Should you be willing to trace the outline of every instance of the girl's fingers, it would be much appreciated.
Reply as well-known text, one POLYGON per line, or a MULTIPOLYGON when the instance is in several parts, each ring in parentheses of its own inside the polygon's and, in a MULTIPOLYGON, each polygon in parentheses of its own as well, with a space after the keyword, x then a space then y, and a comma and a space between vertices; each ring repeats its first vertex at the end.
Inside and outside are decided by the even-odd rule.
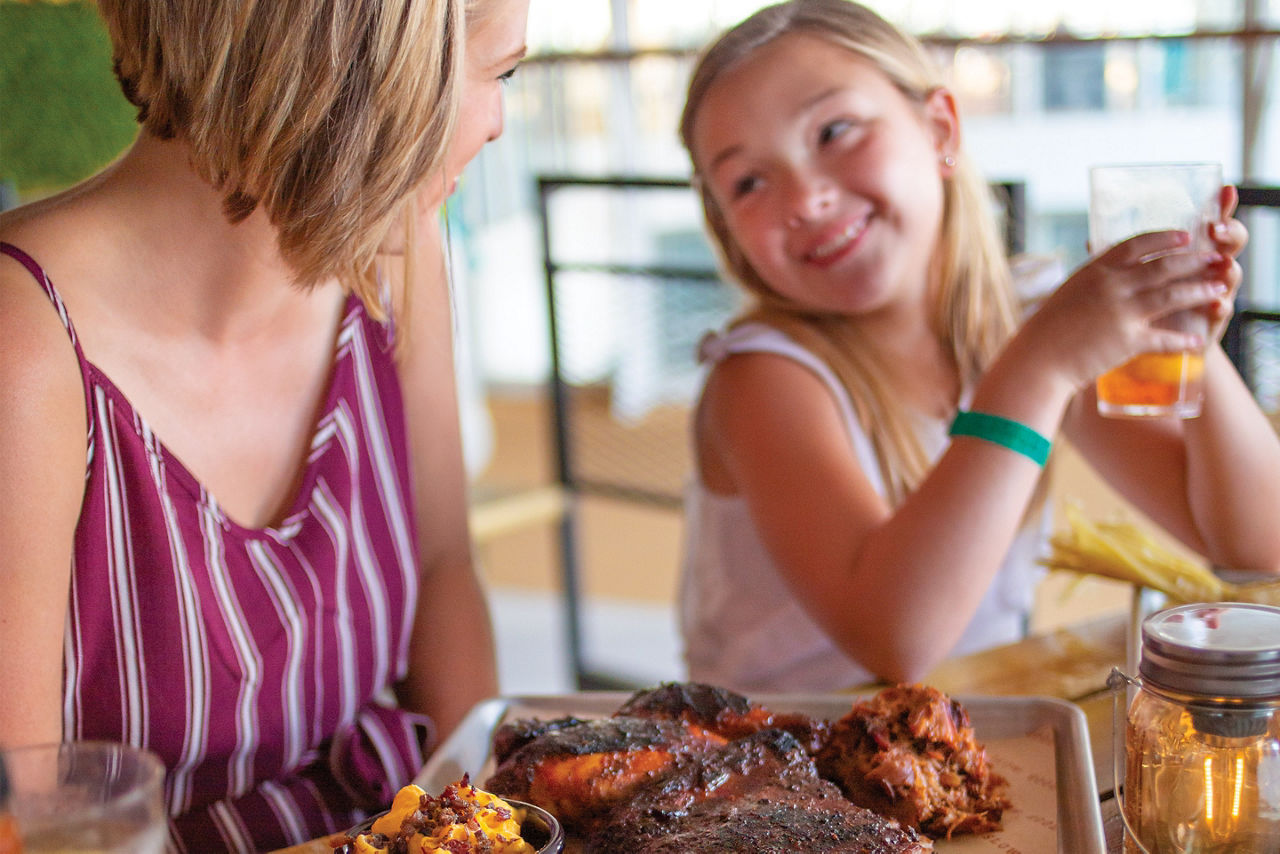
POLYGON ((1232 258, 1227 264, 1215 266, 1214 270, 1216 278, 1227 286, 1229 297, 1234 298, 1235 294, 1243 280, 1243 272, 1240 264, 1232 258))
POLYGON ((1208 306, 1209 326, 1209 340, 1214 341, 1221 340, 1234 313, 1234 301, 1225 297, 1208 306))
POLYGON ((1229 319, 1234 313, 1234 300, 1226 296, 1223 296, 1208 305, 1208 311, 1211 322, 1221 322, 1229 319))
POLYGON ((1163 287, 1172 282, 1184 279, 1209 280, 1219 280, 1223 278, 1222 264, 1227 261, 1227 257, 1215 252, 1202 253, 1188 252, 1173 252, 1149 257, 1140 263, 1137 285, 1139 289, 1163 287))
POLYGON ((1151 322, 1171 314, 1187 310, 1196 310, 1205 311, 1228 295, 1228 288, 1221 282, 1210 280, 1185 281, 1163 287, 1147 289, 1134 296, 1134 303, 1139 312, 1151 322))
POLYGON ((1203 349, 1206 343, 1203 336, 1194 333, 1157 328, 1153 327, 1147 337, 1147 345, 1141 348, 1139 352, 1166 352, 1195 351, 1203 349))
POLYGON ((1239 254, 1246 245, 1248 238, 1248 233, 1243 223, 1233 218, 1228 218, 1220 222, 1213 223, 1209 226, 1210 230, 1210 237, 1216 249, 1226 256, 1233 257, 1239 254))
POLYGON ((1112 247, 1101 256, 1099 260, 1115 265, 1130 265, 1140 263, 1150 256, 1173 252, 1190 244, 1191 236, 1187 231, 1169 230, 1143 233, 1130 238, 1112 247))
POLYGON ((1237 188, 1233 185, 1225 185, 1220 189, 1219 196, 1221 215, 1221 220, 1229 220, 1234 214, 1237 207, 1239 198, 1237 188))

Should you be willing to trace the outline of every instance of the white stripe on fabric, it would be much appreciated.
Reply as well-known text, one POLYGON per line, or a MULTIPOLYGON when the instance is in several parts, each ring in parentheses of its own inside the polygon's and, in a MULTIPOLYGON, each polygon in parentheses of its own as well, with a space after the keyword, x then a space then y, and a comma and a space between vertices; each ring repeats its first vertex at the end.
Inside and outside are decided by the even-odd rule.
POLYGON ((64 740, 83 739, 83 712, 79 682, 83 668, 83 651, 81 646, 79 598, 77 594, 77 568, 75 554, 73 550, 71 566, 70 591, 68 616, 64 630, 64 656, 63 719, 62 730, 64 740))
POLYGON ((229 570, 224 559, 224 544, 222 538, 221 514, 213 497, 201 489, 201 524, 204 535, 205 557, 222 617, 228 629, 237 660, 243 672, 240 692, 236 702, 236 746, 228 758, 228 791, 232 797, 248 791, 253 781, 253 760, 258 744, 258 730, 255 713, 256 699, 262 684, 262 661, 247 630, 247 619, 229 582, 229 570))
MULTIPOLYGON (((369 604, 372 627, 390 627, 389 608, 386 598, 386 590, 377 556, 371 544, 364 516, 364 507, 360 484, 359 448, 353 422, 344 402, 335 412, 338 441, 350 461, 351 489, 351 513, 348 519, 357 574, 360 579, 369 604)), ((380 684, 391 679, 388 631, 377 631, 374 641, 373 684, 380 684)))
MULTIPOLYGON (((312 780, 308 778, 299 778, 295 783, 295 790, 300 789, 308 794, 312 800, 310 814, 320 818, 324 827, 331 827, 340 826, 332 812, 328 809, 327 800, 312 780)), ((301 806, 302 802, 300 798, 295 795, 294 800, 301 806)))
POLYGON ((188 854, 189 850, 185 841, 178 835, 174 826, 169 824, 168 842, 166 854, 188 854))
POLYGON ((348 347, 359 325, 358 314, 357 310, 352 309, 347 311, 338 334, 337 340, 338 358, 341 358, 346 355, 343 351, 348 347))
POLYGON ((41 267, 42 286, 53 303, 56 311, 69 336, 73 346, 78 346, 78 338, 63 301, 45 271, 41 267))
POLYGON ((406 667, 414 614, 416 607, 418 579, 412 531, 413 520, 406 517, 395 466, 389 455, 391 443, 373 371, 368 342, 361 325, 353 336, 351 346, 358 399, 383 514, 389 528, 403 580, 405 593, 401 615, 402 627, 394 672, 388 675, 393 679, 403 678, 406 667))
POLYGON ((286 841, 292 845, 307 842, 310 838, 306 826, 302 804, 298 803, 291 792, 272 781, 264 781, 259 788, 259 791, 277 818, 286 835, 286 841))
POLYGON ((146 744, 146 701, 143 690, 143 676, 140 672, 132 604, 129 599, 132 569, 130 526, 123 491, 118 436, 113 417, 114 407, 101 388, 95 388, 95 404, 104 417, 102 436, 102 451, 106 472, 108 535, 107 544, 108 587, 114 624, 118 674, 124 719, 121 740, 133 744, 146 744))
POLYGON ((411 775, 416 776, 417 772, 425 764, 424 745, 429 746, 434 737, 435 728, 434 722, 429 718, 423 715, 421 725, 428 729, 425 737, 419 733, 418 726, 410 715, 406 714, 402 716, 400 721, 404 734, 405 743, 415 748, 415 755, 416 767, 411 770, 411 775))
POLYGON ((352 625, 351 603, 348 586, 349 540, 349 529, 340 507, 326 482, 318 481, 312 494, 317 519, 333 544, 337 563, 335 596, 339 630, 336 637, 341 677, 339 681, 340 698, 339 723, 346 724, 354 720, 360 703, 356 662, 356 654, 350 632, 341 630, 352 625))
POLYGON ((232 852, 254 852, 256 848, 253 843, 251 835, 238 813, 225 801, 216 801, 209 808, 209 814, 226 848, 232 852))
MULTIPOLYGON (((327 700, 326 690, 329 680, 325 674, 324 632, 310 632, 310 650, 311 668, 310 681, 315 699, 311 706, 310 740, 304 739, 304 747, 310 754, 315 752, 305 746, 311 742, 322 740, 324 736, 322 724, 327 700)), ((290 554, 308 581, 312 591, 312 606, 311 625, 324 626, 324 612, 327 606, 327 601, 313 565, 303 550, 299 549, 294 542, 287 545, 290 554)), ((306 754, 298 758, 298 765, 306 764, 308 760, 306 754)))
POLYGON ((185 812, 191 807, 193 795, 192 773, 207 753, 209 732, 209 672, 208 643, 190 567, 187 549, 168 486, 166 469, 162 453, 151 432, 146 430, 146 444, 151 474, 160 502, 167 538, 178 609, 177 613, 184 678, 184 708, 186 724, 179 760, 166 776, 170 812, 175 815, 185 812))
POLYGON ((417 770, 406 768, 393 739, 383 726, 381 719, 372 714, 361 714, 360 730, 371 742, 390 778, 394 773, 394 782, 397 787, 410 780, 417 770))
POLYGON ((323 453, 334 434, 335 428, 330 414, 326 414, 317 427, 312 440, 310 452, 308 459, 308 464, 313 464, 323 453))
POLYGON ((262 539, 248 543, 248 556, 261 581, 270 592, 272 605, 282 626, 286 626, 286 663, 280 678, 284 744, 282 750, 284 767, 290 768, 295 766, 305 746, 306 740, 306 705, 303 700, 302 685, 303 654, 309 639, 308 624, 303 620, 299 605, 301 599, 297 590, 282 568, 276 556, 262 539))

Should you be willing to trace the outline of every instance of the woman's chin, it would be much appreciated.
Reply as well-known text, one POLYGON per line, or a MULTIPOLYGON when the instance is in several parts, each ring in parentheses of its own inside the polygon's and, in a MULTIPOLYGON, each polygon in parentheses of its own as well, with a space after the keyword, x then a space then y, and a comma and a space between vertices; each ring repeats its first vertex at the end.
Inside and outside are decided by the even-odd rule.
POLYGON ((456 191, 458 184, 457 178, 451 179, 429 179, 421 185, 417 193, 416 205, 419 215, 435 215, 451 195, 456 191))

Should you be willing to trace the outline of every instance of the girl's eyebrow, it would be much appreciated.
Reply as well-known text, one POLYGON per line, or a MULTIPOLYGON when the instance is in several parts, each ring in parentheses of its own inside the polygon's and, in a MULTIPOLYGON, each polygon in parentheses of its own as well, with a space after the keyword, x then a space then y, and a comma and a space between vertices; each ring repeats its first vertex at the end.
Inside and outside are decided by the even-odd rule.
MULTIPOLYGON (((842 86, 831 86, 802 101, 793 112, 794 117, 815 107, 823 101, 836 95, 842 91, 842 86)), ((742 150, 742 146, 735 144, 721 151, 710 160, 707 168, 708 172, 714 171, 722 162, 738 153, 742 150)))
POLYGON ((723 150, 712 159, 708 165, 708 172, 715 171, 721 163, 739 153, 743 147, 739 144, 735 144, 723 150))
POLYGON ((834 85, 819 92, 803 101, 795 112, 799 113, 804 111, 810 109, 824 100, 832 97, 843 91, 843 87, 834 85))

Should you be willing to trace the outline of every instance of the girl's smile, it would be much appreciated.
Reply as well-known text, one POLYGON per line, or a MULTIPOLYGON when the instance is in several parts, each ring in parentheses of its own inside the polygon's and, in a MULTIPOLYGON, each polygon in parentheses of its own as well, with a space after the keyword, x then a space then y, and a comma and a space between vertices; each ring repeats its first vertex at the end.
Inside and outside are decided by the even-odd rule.
POLYGON ((802 255, 803 260, 807 263, 821 267, 831 267, 854 252, 866 233, 871 220, 871 214, 868 210, 866 214, 844 224, 827 229, 825 235, 819 235, 819 242, 802 255))

